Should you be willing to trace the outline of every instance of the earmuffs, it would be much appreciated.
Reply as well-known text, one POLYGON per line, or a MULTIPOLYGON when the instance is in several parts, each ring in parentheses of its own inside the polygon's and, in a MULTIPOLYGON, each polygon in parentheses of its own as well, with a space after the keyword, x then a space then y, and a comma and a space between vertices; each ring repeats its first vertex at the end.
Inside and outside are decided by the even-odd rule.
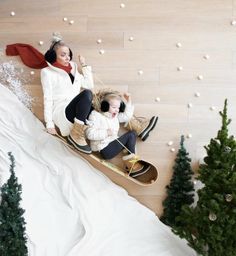
MULTIPOLYGON (((104 100, 101 101, 101 103, 100 108, 102 112, 106 112, 109 111, 110 105, 108 101, 104 99, 104 100)), ((126 105, 125 104, 122 100, 120 104, 119 112, 123 113, 125 110, 126 105)))
MULTIPOLYGON (((54 49, 55 45, 61 41, 56 41, 58 42, 55 42, 45 54, 44 56, 45 60, 51 64, 53 64, 56 60, 56 51, 54 49)), ((71 60, 72 60, 73 55, 71 49, 69 48, 70 61, 71 60)))

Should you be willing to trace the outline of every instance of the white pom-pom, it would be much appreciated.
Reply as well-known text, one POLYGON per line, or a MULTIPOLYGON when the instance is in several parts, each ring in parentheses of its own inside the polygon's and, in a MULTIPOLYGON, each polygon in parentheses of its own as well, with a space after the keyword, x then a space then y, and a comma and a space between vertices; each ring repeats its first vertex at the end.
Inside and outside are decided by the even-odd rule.
POLYGON ((66 17, 64 17, 63 20, 65 22, 69 19, 66 17))
POLYGON ((236 24, 236 20, 232 20, 231 23, 232 26, 235 26, 236 24))
POLYGON ((43 45, 45 43, 43 41, 39 41, 38 43, 39 45, 43 45))
POLYGON ((143 70, 139 70, 138 73, 138 75, 143 75, 143 70))
POLYGON ((155 100, 156 102, 160 102, 160 98, 158 97, 156 97, 155 100))
POLYGON ((181 66, 177 67, 178 72, 179 71, 182 71, 184 69, 182 68, 184 67, 181 66))
POLYGON ((195 94, 195 97, 200 97, 200 93, 199 92, 195 92, 194 96, 195 94))
POLYGON ((188 138, 192 138, 192 134, 189 133, 189 135, 188 133, 186 137, 188 138))
POLYGON ((215 106, 211 106, 210 109, 212 111, 213 111, 217 108, 215 106))
POLYGON ((132 37, 131 35, 129 38, 129 41, 133 41, 134 39, 133 35, 132 37))
POLYGON ((10 15, 13 16, 15 16, 15 12, 13 11, 11 11, 10 15))
POLYGON ((173 145, 173 141, 170 141, 166 144, 169 146, 173 145))
POLYGON ((97 39, 97 44, 101 44, 102 43, 102 39, 97 39))
POLYGON ((52 41, 53 42, 58 42, 62 40, 62 37, 60 33, 58 32, 53 32, 52 41))
POLYGON ((102 55, 106 52, 104 51, 106 50, 102 49, 98 51, 100 52, 99 53, 102 55))
POLYGON ((207 54, 202 57, 207 60, 211 57, 207 54))
POLYGON ((125 4, 123 3, 121 3, 120 6, 120 8, 125 8, 125 4))
POLYGON ((175 152, 175 148, 171 148, 170 150, 171 152, 175 152))
POLYGON ((183 47, 182 46, 182 45, 179 41, 177 44, 176 42, 176 47, 179 48, 183 47))
POLYGON ((188 108, 192 108, 193 106, 193 104, 192 103, 188 103, 187 107, 188 105, 188 108))
POLYGON ((74 20, 70 20, 69 23, 71 25, 75 24, 74 23, 74 20))
POLYGON ((203 76, 202 75, 198 75, 197 78, 199 80, 203 80, 203 76))
POLYGON ((36 73, 34 71, 30 71, 30 74, 33 75, 36 73))

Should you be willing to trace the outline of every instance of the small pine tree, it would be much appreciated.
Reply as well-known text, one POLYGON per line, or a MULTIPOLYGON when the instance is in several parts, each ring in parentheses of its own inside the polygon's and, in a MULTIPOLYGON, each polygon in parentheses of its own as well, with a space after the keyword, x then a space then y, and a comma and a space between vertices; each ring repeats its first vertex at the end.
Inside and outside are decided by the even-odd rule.
POLYGON ((176 221, 176 217, 181 213, 181 207, 185 204, 189 205, 193 203, 194 190, 193 183, 191 180, 193 173, 191 166, 191 160, 188 156, 189 154, 186 150, 184 146, 184 137, 182 134, 180 144, 180 148, 178 152, 175 160, 175 164, 173 168, 174 172, 170 183, 167 187, 167 196, 163 203, 164 211, 163 209, 163 214, 161 217, 161 221, 168 225, 172 227, 172 226, 181 225, 181 223, 176 221))
POLYGON ((28 255, 28 252, 26 244, 27 241, 25 231, 25 221, 23 216, 24 210, 20 208, 21 194, 22 189, 20 184, 19 184, 14 172, 15 162, 13 155, 9 152, 8 154, 11 162, 10 169, 11 174, 7 182, 0 189, 1 193, 0 212, 0 256, 24 256, 28 255))
POLYGON ((179 217, 180 220, 184 223, 183 227, 176 228, 175 232, 188 240, 190 246, 196 250, 200 255, 207 256, 236 256, 236 238, 235 234, 236 230, 236 142, 233 136, 228 136, 228 125, 230 124, 231 120, 227 118, 227 100, 225 100, 223 112, 219 112, 222 118, 222 125, 221 130, 219 130, 216 138, 211 140, 209 145, 205 147, 207 155, 204 159, 204 164, 200 165, 198 178, 204 185, 203 189, 198 190, 198 195, 199 199, 195 208, 191 207, 184 207, 179 217))

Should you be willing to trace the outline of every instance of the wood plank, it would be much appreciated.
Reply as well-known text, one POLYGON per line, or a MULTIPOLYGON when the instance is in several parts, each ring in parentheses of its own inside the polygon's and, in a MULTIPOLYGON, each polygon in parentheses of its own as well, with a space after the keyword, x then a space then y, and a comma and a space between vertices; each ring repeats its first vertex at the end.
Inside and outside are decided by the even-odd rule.
MULTIPOLYGON (((165 67, 160 68, 160 85, 177 86, 184 85, 189 87, 189 85, 202 87, 202 89, 212 87, 220 87, 225 88, 234 87, 236 80, 236 75, 235 71, 231 66, 222 68, 217 67, 213 68, 206 64, 199 68, 194 68, 196 69, 185 67, 183 64, 183 71, 177 71, 177 65, 174 67, 165 68, 165 67), (203 80, 199 80, 197 76, 202 75, 203 80), (223 68, 224 72, 221 72, 223 68)), ((230 62, 227 63, 230 64, 230 62)))
POLYGON ((121 1, 115 0, 112 1, 106 0, 95 1, 91 0, 80 0, 79 3, 75 0, 71 0, 69 5, 67 2, 61 0, 60 2, 61 10, 66 14, 85 14, 89 13, 91 17, 92 16, 104 16, 111 15, 116 17, 123 16, 140 17, 144 16, 151 17, 149 16, 166 15, 167 12, 171 17, 175 17, 184 16, 190 17, 194 16, 197 17, 201 16, 205 16, 209 17, 209 13, 214 13, 215 16, 227 16, 231 15, 232 11, 232 2, 229 0, 225 0, 223 5, 221 0, 215 0, 213 5, 213 2, 209 0, 203 1, 204 0, 198 1, 188 1, 174 0, 170 1, 160 0, 149 0, 144 2, 141 0, 130 0, 125 2, 125 8, 120 8, 121 1))
POLYGON ((157 33, 153 33, 150 37, 150 31, 126 31, 124 37, 125 49, 141 49, 139 50, 148 49, 154 49, 152 50, 161 49, 165 50, 174 48, 177 42, 181 42, 182 46, 184 50, 201 50, 206 53, 209 51, 229 50, 228 49, 235 50, 236 38, 235 30, 231 25, 230 29, 225 30, 220 33, 217 31, 211 31, 211 32, 203 30, 199 31, 193 30, 187 32, 179 29, 173 33, 173 31, 168 29, 159 31, 157 33))
MULTIPOLYGON (((30 31, 36 31, 39 33, 49 33, 58 32, 58 27, 60 27, 60 32, 63 34, 64 31, 70 31, 71 33, 82 32, 87 31, 87 17, 85 16, 72 16, 71 19, 75 21, 73 25, 69 25, 68 23, 63 22, 63 16, 53 16, 49 15, 43 17, 43 21, 41 15, 37 16, 30 16, 18 17, 17 15, 13 17, 6 17, 1 18, 1 23, 0 32, 3 33, 7 33, 10 31, 17 31, 17 33, 27 33, 30 31), (39 24, 45 24, 45 26, 41 25, 39 27, 39 24)), ((48 40, 49 42, 50 40, 51 36, 48 40)), ((46 47, 45 50, 47 49, 46 47)))
MULTIPOLYGON (((175 46, 173 46, 173 50, 112 50, 106 49, 104 54, 100 54, 98 49, 97 51, 92 49, 89 50, 83 49, 79 52, 87 58, 88 62, 95 68, 97 67, 108 68, 134 68, 138 70, 149 69, 147 68, 153 69, 161 67, 164 70, 161 70, 165 79, 167 79, 169 73, 173 75, 173 73, 176 74, 176 78, 180 77, 182 79, 185 74, 185 69, 190 68, 192 71, 192 75, 189 71, 188 77, 197 80, 196 78, 200 71, 204 75, 204 71, 209 69, 227 69, 232 68, 232 51, 225 51, 218 53, 214 52, 207 52, 211 57, 211 61, 207 61, 203 59, 205 53, 201 51, 182 51, 182 49, 175 49, 175 46), (182 72, 177 71, 177 66, 183 66, 182 72)), ((77 55, 79 51, 77 53, 75 49, 75 54, 77 55)))

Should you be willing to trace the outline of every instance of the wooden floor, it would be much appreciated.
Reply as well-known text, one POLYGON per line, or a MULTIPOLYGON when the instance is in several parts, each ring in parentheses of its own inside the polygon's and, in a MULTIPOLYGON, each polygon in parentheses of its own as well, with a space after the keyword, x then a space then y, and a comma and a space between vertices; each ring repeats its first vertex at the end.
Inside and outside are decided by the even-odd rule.
MULTIPOLYGON (((159 171, 159 179, 155 184, 149 187, 140 187, 110 172, 105 173, 113 180, 127 189, 129 193, 160 215, 162 211, 162 201, 165 197, 165 187, 169 182, 172 174, 172 170, 181 135, 186 135, 186 147, 190 154, 194 170, 197 171, 198 164, 206 153, 203 146, 209 143, 210 138, 214 137, 221 124, 218 112, 223 106, 224 99, 228 97, 229 105, 229 115, 233 120, 229 133, 235 134, 236 123, 236 26, 232 21, 236 20, 236 0, 230 0, 126 0, 122 2, 115 0, 47 0, 19 0, 0 1, 0 38, 1 62, 13 60, 20 66, 24 68, 24 74, 30 74, 31 69, 24 67, 18 57, 5 57, 5 45, 18 42, 31 44, 43 53, 47 50, 50 44, 50 39, 53 32, 60 32, 73 51, 76 62, 78 53, 85 56, 88 63, 92 65, 97 88, 102 88, 100 80, 107 86, 131 93, 136 110, 136 115, 150 117, 158 114, 159 120, 157 127, 150 136, 147 142, 138 142, 138 153, 144 158, 156 165, 159 171), (13 17, 10 12, 16 12, 13 17), (67 21, 62 20, 67 17, 67 21), (100 39, 101 43, 96 42, 100 39)), ((39 76, 39 71, 35 69, 35 73, 26 87, 35 100, 32 110, 39 119, 43 120, 42 92, 39 76)))

